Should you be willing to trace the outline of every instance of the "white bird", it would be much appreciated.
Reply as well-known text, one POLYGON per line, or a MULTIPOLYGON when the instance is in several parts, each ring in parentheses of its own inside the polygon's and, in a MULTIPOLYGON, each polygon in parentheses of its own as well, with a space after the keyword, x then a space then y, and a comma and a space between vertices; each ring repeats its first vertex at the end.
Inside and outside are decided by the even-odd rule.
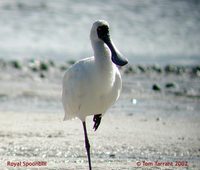
POLYGON ((114 104, 114 103, 119 97, 122 86, 122 82, 120 73, 116 65, 120 66, 124 66, 128 63, 127 59, 122 58, 121 55, 114 45, 110 38, 109 31, 109 26, 107 22, 103 20, 99 20, 94 23, 91 29, 90 36, 91 42, 94 52, 94 56, 92 57, 83 59, 77 62, 73 65, 65 72, 63 80, 62 102, 65 111, 65 115, 64 120, 72 119, 77 117, 82 121, 84 132, 85 140, 85 144, 89 165, 89 169, 91 170, 90 147, 86 127, 86 117, 90 115, 94 115, 93 122, 94 120, 94 126, 95 132, 100 124, 102 115, 106 112, 108 108, 114 104))

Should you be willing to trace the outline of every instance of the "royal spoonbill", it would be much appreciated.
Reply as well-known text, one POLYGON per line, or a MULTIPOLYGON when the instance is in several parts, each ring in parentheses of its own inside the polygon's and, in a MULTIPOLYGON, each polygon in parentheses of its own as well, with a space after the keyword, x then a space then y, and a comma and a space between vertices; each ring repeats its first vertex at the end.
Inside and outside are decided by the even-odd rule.
POLYGON ((91 170, 90 145, 88 138, 86 126, 86 117, 90 115, 94 115, 93 122, 94 120, 94 130, 96 131, 100 124, 102 116, 107 110, 119 97, 122 85, 121 76, 117 66, 123 66, 128 63, 127 59, 123 58, 122 56, 115 46, 110 38, 109 29, 109 25, 106 21, 102 20, 97 20, 93 25, 90 32, 90 38, 94 53, 93 57, 83 59, 77 62, 73 65, 65 72, 63 80, 62 101, 65 112, 64 120, 72 119, 76 117, 80 119, 82 123, 84 131, 85 143, 89 166, 89 170, 91 170))

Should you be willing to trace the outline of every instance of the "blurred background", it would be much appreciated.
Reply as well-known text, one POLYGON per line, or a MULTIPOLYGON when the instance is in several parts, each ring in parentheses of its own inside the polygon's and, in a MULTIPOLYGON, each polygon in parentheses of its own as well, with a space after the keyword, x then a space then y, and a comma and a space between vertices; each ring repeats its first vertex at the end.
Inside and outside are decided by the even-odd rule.
MULTIPOLYGON (((88 117, 88 130, 91 137, 92 159, 96 169, 137 169, 136 161, 179 161, 187 161, 189 166, 181 167, 182 169, 199 170, 200 162, 200 105, 200 0, 78 0, 0 0, 0 141, 0 169, 10 169, 6 164, 10 160, 23 161, 48 161, 48 169, 86 169, 87 164, 83 142, 83 133, 79 120, 63 122, 64 112, 61 101, 62 81, 64 73, 76 60, 92 56, 93 52, 89 37, 91 27, 94 21, 100 19, 108 20, 110 26, 111 38, 121 53, 129 59, 129 64, 120 69, 123 81, 122 92, 119 99, 107 112, 95 136, 92 128, 93 124, 92 117, 88 117)), ((160 167, 149 166, 150 169, 160 169, 160 167)))
POLYGON ((106 0, 96 1, 88 0, 84 1, 78 0, 38 0, 34 1, 30 0, 0 0, 0 58, 6 59, 18 59, 20 60, 33 58, 50 59, 60 62, 70 59, 78 59, 91 56, 93 54, 89 38, 89 33, 93 22, 98 19, 105 19, 110 23, 111 29, 111 35, 113 40, 118 48, 129 60, 131 64, 139 64, 137 63, 148 64, 157 63, 162 65, 167 63, 184 64, 195 64, 200 62, 200 0, 167 0, 163 1, 157 0, 106 0))

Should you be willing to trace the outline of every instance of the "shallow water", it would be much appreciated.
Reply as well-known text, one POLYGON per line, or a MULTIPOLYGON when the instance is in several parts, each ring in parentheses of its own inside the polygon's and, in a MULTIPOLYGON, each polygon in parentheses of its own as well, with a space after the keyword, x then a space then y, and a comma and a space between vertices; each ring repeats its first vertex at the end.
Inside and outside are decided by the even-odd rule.
POLYGON ((0 0, 0 57, 5 59, 16 58, 20 59, 25 58, 52 58, 58 61, 62 61, 66 59, 73 58, 77 59, 87 57, 92 55, 92 51, 89 39, 89 31, 94 20, 101 19, 105 19, 111 24, 111 34, 116 45, 125 56, 129 58, 130 63, 170 63, 193 64, 200 61, 200 36, 199 32, 200 28, 200 3, 196 0, 186 1, 188 0, 164 0, 166 1, 154 0, 143 1, 137 0, 133 1, 125 0, 121 1, 110 0, 94 1, 90 0, 84 1, 62 0, 55 1, 53 0, 39 0, 35 1, 17 0, 0 0))

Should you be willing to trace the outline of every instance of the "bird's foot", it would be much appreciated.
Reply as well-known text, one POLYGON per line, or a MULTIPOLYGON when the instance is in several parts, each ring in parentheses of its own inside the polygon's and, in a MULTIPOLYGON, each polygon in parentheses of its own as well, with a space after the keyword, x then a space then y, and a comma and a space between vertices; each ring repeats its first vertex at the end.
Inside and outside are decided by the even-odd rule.
POLYGON ((102 114, 96 114, 98 115, 94 115, 93 119, 94 123, 94 124, 93 128, 95 132, 98 128, 101 122, 102 114))

